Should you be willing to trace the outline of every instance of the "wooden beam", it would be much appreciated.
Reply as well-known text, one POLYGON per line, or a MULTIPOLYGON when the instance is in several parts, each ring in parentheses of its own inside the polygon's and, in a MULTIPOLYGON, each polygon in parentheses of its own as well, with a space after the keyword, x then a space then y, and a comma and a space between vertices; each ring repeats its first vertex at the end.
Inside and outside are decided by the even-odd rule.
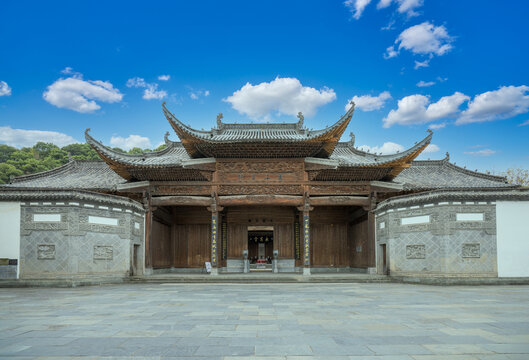
POLYGON ((310 197, 309 201, 311 206, 364 206, 369 205, 369 198, 361 196, 322 196, 318 197, 310 197))
POLYGON ((153 197, 151 201, 151 206, 210 206, 212 202, 212 198, 203 196, 162 196, 158 197, 153 197))
POLYGON ((219 204, 222 206, 235 206, 258 205, 265 205, 288 206, 300 206, 303 202, 303 196, 277 195, 236 195, 234 196, 219 196, 219 204))

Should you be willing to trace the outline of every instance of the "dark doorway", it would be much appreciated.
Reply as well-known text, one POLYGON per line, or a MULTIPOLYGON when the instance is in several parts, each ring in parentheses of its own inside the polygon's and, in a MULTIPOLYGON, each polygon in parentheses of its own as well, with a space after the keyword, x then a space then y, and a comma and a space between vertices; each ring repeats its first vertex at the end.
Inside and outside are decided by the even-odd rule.
POLYGON ((388 275, 387 258, 386 248, 386 244, 381 244, 382 258, 382 262, 383 274, 388 275))
POLYGON ((257 226, 253 227, 248 227, 248 256, 251 264, 259 263, 264 264, 268 263, 271 264, 273 253, 273 248, 274 234, 273 227, 264 226, 260 229, 259 230, 257 226))
POLYGON ((136 276, 139 275, 139 271, 138 266, 140 262, 139 259, 140 254, 139 253, 140 245, 138 244, 134 244, 133 247, 132 267, 132 275, 136 276))

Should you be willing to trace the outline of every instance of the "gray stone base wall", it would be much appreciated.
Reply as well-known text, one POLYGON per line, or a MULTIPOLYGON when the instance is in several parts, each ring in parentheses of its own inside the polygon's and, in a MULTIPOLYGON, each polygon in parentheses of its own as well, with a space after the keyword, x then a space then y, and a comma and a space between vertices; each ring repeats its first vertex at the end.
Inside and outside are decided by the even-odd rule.
POLYGON ((444 201, 440 200, 431 203, 419 202, 415 204, 411 201, 404 207, 388 206, 382 211, 376 213, 377 265, 380 274, 383 262, 382 245, 386 246, 386 264, 389 275, 400 276, 464 276, 497 277, 496 222, 495 203, 488 201, 444 201))
POLYGON ((112 202, 113 198, 109 197, 106 203, 95 201, 79 201, 75 199, 66 199, 59 201, 26 202, 21 204, 20 269, 20 278, 65 278, 90 275, 123 277, 134 273, 143 274, 144 262, 144 247, 143 243, 144 225, 144 213, 141 208, 112 202), (134 269, 134 250, 136 246, 136 265, 134 269))
POLYGON ((17 277, 17 265, 0 265, 0 279, 16 279, 17 277))
POLYGON ((243 259, 227 259, 226 262, 226 272, 229 273, 243 273, 244 269, 244 263, 243 259))

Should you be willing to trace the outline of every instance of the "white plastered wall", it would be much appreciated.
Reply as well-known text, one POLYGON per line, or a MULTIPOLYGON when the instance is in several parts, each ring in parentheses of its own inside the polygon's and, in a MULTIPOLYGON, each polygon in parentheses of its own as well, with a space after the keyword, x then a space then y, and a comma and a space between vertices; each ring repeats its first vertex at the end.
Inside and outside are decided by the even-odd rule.
POLYGON ((496 208, 497 230, 497 250, 498 272, 498 277, 529 277, 529 201, 497 201, 496 208))
POLYGON ((20 216, 21 212, 20 207, 20 202, 0 202, 0 258, 16 259, 18 260, 17 271, 17 278, 19 273, 20 259, 20 216))

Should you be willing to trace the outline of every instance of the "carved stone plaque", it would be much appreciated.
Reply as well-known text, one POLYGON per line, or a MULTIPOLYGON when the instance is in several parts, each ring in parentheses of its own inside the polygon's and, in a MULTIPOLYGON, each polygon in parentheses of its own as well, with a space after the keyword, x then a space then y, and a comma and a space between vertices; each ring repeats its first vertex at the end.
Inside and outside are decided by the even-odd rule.
POLYGON ((406 258, 409 259, 425 259, 425 245, 407 245, 406 248, 406 258))
POLYGON ((55 259, 55 245, 51 245, 45 244, 47 245, 38 245, 37 258, 40 260, 51 260, 55 259))
POLYGON ((93 259, 96 260, 112 260, 113 258, 113 247, 111 246, 101 246, 95 245, 94 248, 94 254, 93 259))
POLYGON ((462 245, 462 257, 465 258, 480 258, 480 244, 478 243, 466 243, 462 245))

